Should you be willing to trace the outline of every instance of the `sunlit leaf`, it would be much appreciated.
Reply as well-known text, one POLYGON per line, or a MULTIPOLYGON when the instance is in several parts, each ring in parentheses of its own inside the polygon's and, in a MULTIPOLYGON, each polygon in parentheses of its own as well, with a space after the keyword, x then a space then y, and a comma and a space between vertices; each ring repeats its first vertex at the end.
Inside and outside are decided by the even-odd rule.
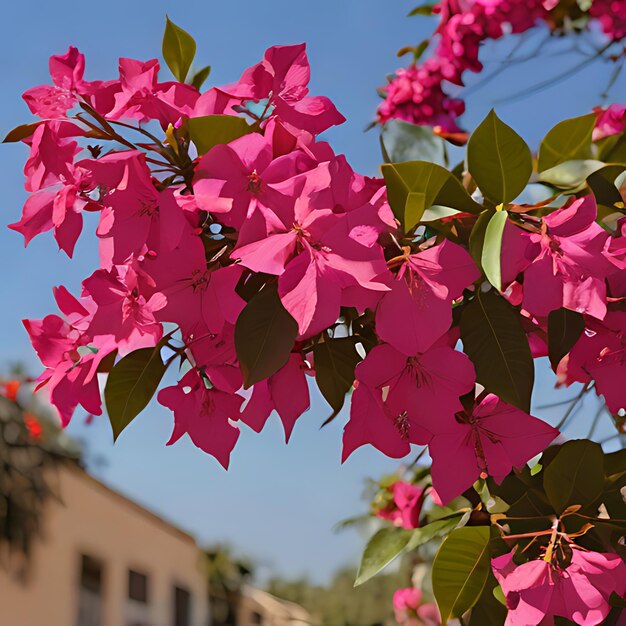
POLYGON ((472 134, 468 143, 467 152, 468 169, 484 196, 496 204, 512 202, 524 189, 532 172, 532 156, 529 148, 522 138, 511 128, 499 119, 493 109, 472 134))
POLYGON ((409 232, 420 220, 425 210, 434 205, 441 205, 455 209, 476 214, 481 212, 483 208, 472 200, 459 181, 446 169, 433 163, 422 161, 409 161, 409 162, 386 164, 381 167, 387 186, 388 199, 394 214, 404 227, 405 232, 409 232))
POLYGON ((596 118, 594 113, 562 121, 550 130, 541 142, 538 155, 538 171, 542 172, 566 161, 592 159, 592 133, 595 126, 596 118))
POLYGON ((508 215, 504 209, 493 213, 487 225, 481 255, 481 264, 487 278, 494 287, 500 291, 502 290, 501 279, 501 258, 502 238, 508 215))
POLYGON ((196 53, 196 43, 192 36, 173 22, 166 15, 166 24, 162 44, 162 53, 165 61, 175 78, 180 82, 185 82, 188 73, 196 53))
POLYGON ((203 155, 216 145, 221 144, 226 144, 251 132, 252 129, 243 118, 229 115, 210 115, 200 117, 190 118, 188 122, 189 134, 192 141, 196 147, 199 155, 203 155))
POLYGON ((441 614, 442 624, 446 624, 450 618, 458 618, 475 605, 481 595, 491 569, 489 549, 490 530, 488 526, 465 527, 454 531, 444 539, 433 562, 432 573, 433 591, 441 614))

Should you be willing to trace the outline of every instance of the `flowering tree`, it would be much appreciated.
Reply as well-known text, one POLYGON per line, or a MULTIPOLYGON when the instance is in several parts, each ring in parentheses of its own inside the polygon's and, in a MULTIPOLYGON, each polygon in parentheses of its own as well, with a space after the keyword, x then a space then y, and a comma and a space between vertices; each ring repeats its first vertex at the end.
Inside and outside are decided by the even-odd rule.
POLYGON ((468 619, 474 624, 550 624, 555 618, 596 625, 620 611, 626 591, 626 566, 623 562, 625 451, 607 454, 591 440, 561 441, 558 430, 529 414, 536 358, 548 355, 559 384, 579 383, 602 397, 618 431, 623 431, 626 402, 626 214, 621 187, 626 169, 625 108, 617 105, 561 122, 547 134, 534 157, 524 140, 491 111, 469 138, 464 164, 448 167, 448 143, 464 144, 468 136, 455 124, 463 106, 443 91, 466 70, 479 70, 478 43, 530 28, 543 19, 555 33, 601 27, 608 51, 625 34, 626 2, 595 2, 590 9, 571 1, 448 0, 434 7, 441 17, 434 56, 416 65, 427 44, 412 50, 417 62, 390 82, 377 115, 382 126, 383 179, 360 176, 317 135, 345 120, 328 98, 308 95, 309 68, 304 45, 272 47, 234 83, 199 91, 211 68, 190 72, 196 46, 192 36, 167 20, 162 54, 176 81, 159 81, 159 62, 120 59, 118 79, 86 81, 84 56, 74 48, 49 60, 52 84, 29 89, 23 98, 39 120, 12 130, 4 141, 23 141, 31 151, 25 166, 27 197, 21 220, 10 226, 29 240, 49 230, 70 258, 88 212, 96 216, 101 264, 74 296, 63 286, 53 290, 61 313, 23 322, 45 369, 39 380, 66 425, 79 405, 94 415, 103 411, 97 374, 106 374, 104 398, 115 439, 149 403, 169 366, 179 367, 179 383, 158 390, 157 401, 174 412, 173 444, 184 435, 227 468, 242 423, 260 432, 273 410, 281 417, 286 439, 309 404, 309 379, 315 381, 335 416, 350 397, 350 416, 343 433, 343 459, 365 444, 391 457, 404 458, 414 445, 427 446, 433 465, 384 487, 376 504, 376 515, 390 522, 367 545, 357 582, 364 582, 397 555, 444 536, 433 565, 434 606, 422 604, 420 590, 400 591, 395 608, 401 621, 468 619))

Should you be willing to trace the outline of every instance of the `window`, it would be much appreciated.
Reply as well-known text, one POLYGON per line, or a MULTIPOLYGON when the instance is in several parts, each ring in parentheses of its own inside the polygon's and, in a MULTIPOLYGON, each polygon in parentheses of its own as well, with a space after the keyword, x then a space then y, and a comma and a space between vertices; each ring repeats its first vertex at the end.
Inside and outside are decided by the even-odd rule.
POLYGON ((189 591, 181 587, 176 586, 174 589, 174 626, 190 626, 191 622, 191 596, 189 591))
POLYGON ((102 622, 102 593, 103 567, 101 561, 86 555, 81 555, 79 587, 79 600, 77 626, 101 626, 102 622))
POLYGON ((145 604, 148 602, 148 577, 145 575, 129 569, 128 586, 128 599, 145 604))
POLYGON ((149 579, 147 575, 131 569, 128 572, 128 598, 126 606, 126 626, 149 626, 150 622, 150 609, 148 604, 149 596, 149 579))

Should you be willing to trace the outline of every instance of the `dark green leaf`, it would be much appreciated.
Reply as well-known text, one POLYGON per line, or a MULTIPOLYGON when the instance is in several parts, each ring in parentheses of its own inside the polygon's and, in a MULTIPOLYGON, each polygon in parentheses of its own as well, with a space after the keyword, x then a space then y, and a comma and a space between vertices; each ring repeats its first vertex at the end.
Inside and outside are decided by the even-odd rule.
POLYGON ((443 205, 451 208, 476 214, 484 209, 472 200, 458 180, 446 169, 436 164, 423 161, 410 161, 401 163, 386 164, 381 167, 386 182, 389 201, 394 214, 404 227, 405 232, 409 232, 420 220, 425 210, 434 205, 443 205))
POLYGON ((361 585, 383 569, 405 550, 412 536, 413 531, 395 527, 385 527, 378 531, 369 541, 364 551, 355 583, 355 586, 361 585))
POLYGON ((626 449, 622 449, 605 455, 604 462, 605 473, 606 477, 617 476, 626 473, 626 449))
POLYGON ((548 321, 548 349, 550 361, 554 371, 563 357, 568 353, 577 341, 585 327, 585 322, 583 316, 579 313, 563 308, 549 312, 548 321))
POLYGON ((624 166, 618 165, 609 165, 594 172, 587 177, 587 182, 593 193, 598 205, 604 206, 615 211, 623 209, 623 199, 615 183, 616 178, 624 172, 624 166), (615 205, 620 206, 618 210, 615 205))
POLYGON ((486 526, 465 527, 454 531, 443 540, 434 560, 432 570, 432 579, 433 591, 441 614, 442 624, 446 624, 450 618, 458 618, 475 605, 481 595, 490 571, 490 560, 489 549, 490 529, 486 526))
POLYGON ((604 458, 602 450, 599 444, 586 440, 574 440, 567 442, 561 446, 557 454, 544 472, 544 486, 546 494, 556 513, 561 514, 568 506, 577 504, 583 507, 595 501, 602 492, 605 484, 604 465, 604 458))
POLYGON ((542 171, 538 178, 539 182, 546 183, 558 188, 575 191, 583 186, 589 176, 606 165, 600 161, 592 160, 573 160, 561 163, 549 169, 542 171))
POLYGON ((508 217, 508 213, 504 210, 494 212, 486 227, 484 240, 481 255, 481 265, 488 280, 498 291, 502 291, 501 278, 501 256, 502 238, 504 230, 508 217))
POLYGON ((626 598, 619 596, 615 591, 610 594, 609 602, 611 606, 618 607, 626 609, 626 598))
POLYGON ((429 127, 420 126, 408 123, 401 120, 391 119, 382 126, 380 138, 383 158, 386 163, 397 163, 409 161, 426 161, 446 166, 446 152, 444 140, 433 133, 429 127))
POLYGON ((298 324, 283 306, 274 285, 268 285, 249 302, 238 317, 235 328, 235 347, 243 376, 245 389, 267 378, 278 371, 287 363, 298 333, 298 324))
POLYGON ((114 365, 107 378, 104 393, 105 402, 110 422, 113 430, 114 441, 120 434, 146 406, 156 391, 161 380, 166 370, 166 366, 163 362, 160 353, 162 347, 161 343, 154 348, 142 348, 127 355, 114 365))
POLYGON ((191 82, 192 86, 199 90, 200 90, 202 86, 209 76, 212 68, 208 65, 201 69, 193 75, 191 82))
POLYGON ((211 115, 193 118, 188 119, 189 135, 197 149, 199 156, 207 153, 210 149, 219 144, 226 144, 253 131, 251 127, 243 118, 230 115, 211 115))
POLYGON ((432 15, 435 3, 430 3, 422 5, 416 7, 407 15, 408 17, 418 15, 432 15))
POLYGON ((166 24, 162 44, 162 53, 165 61, 175 78, 180 82, 185 82, 188 73, 196 53, 196 43, 192 36, 175 24, 166 15, 166 24))
POLYGON ((484 196, 497 204, 511 202, 523 191, 532 173, 532 156, 529 148, 522 138, 511 128, 500 120, 493 109, 472 134, 468 143, 467 154, 468 169, 484 196))
POLYGON ((494 595, 497 589, 501 595, 502 591, 497 582, 492 574, 490 574, 479 600, 473 608, 470 617, 469 626, 502 626, 506 620, 507 612, 506 605, 501 603, 494 595))
POLYGON ((497 395, 503 400, 528 412, 530 408, 530 402, 534 380, 534 365, 526 335, 521 325, 518 314, 508 302, 492 290, 486 293, 478 291, 475 298, 465 306, 461 316, 460 329, 464 350, 475 366, 478 380, 487 390, 497 395))
POLYGON ((20 141, 29 137, 34 133, 36 129, 42 122, 35 122, 21 125, 14 128, 6 135, 2 142, 3 143, 7 143, 16 142, 20 141))
POLYGON ((353 386, 355 368, 361 358, 355 349, 355 337, 346 337, 335 339, 328 339, 322 343, 316 344, 314 348, 315 376, 320 391, 335 412, 339 411, 343 406, 346 395, 353 386))
POLYGON ((584 160, 592 158, 592 133, 595 126, 596 117, 594 113, 562 121, 550 130, 541 142, 538 155, 538 171, 542 172, 567 161, 576 160, 584 160))

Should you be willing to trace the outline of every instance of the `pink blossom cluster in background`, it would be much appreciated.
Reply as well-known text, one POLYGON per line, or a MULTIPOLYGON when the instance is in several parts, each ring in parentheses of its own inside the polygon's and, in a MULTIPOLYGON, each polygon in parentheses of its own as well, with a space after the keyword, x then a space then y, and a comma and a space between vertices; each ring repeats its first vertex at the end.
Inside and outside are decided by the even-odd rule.
POLYGON ((441 623, 441 618, 436 604, 432 602, 423 602, 423 595, 420 589, 412 587, 399 589, 394 593, 393 604, 396 621, 403 626, 439 626, 441 623))
MULTIPOLYGON (((434 33, 436 43, 433 54, 425 60, 397 70, 386 86, 380 90, 385 100, 378 106, 377 121, 383 124, 390 119, 398 119, 414 124, 432 127, 441 133, 458 133, 460 129, 456 120, 464 112, 465 104, 463 100, 450 94, 450 84, 463 87, 464 83, 463 75, 466 71, 478 73, 484 68, 480 60, 480 47, 486 40, 496 40, 507 34, 519 34, 527 31, 544 22, 554 29, 551 12, 559 4, 558 0, 442 0, 433 7, 433 13, 439 16, 439 23, 434 33)), ((589 10, 589 15, 600 23, 603 33, 612 41, 618 41, 626 35, 626 2, 622 0, 595 0, 589 10)))

